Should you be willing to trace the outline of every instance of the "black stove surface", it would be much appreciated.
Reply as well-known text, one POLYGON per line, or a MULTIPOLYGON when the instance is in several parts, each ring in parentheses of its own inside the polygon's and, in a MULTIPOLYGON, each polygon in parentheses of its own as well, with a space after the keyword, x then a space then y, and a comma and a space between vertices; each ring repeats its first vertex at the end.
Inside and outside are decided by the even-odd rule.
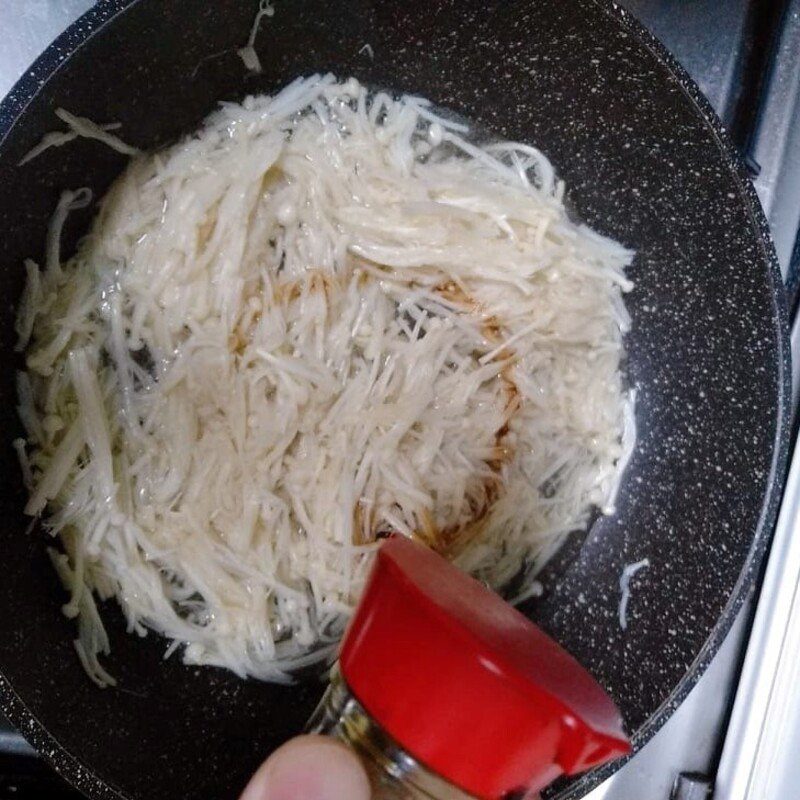
POLYGON ((697 0, 688 3, 678 0, 622 0, 621 4, 630 11, 658 37, 691 75, 717 112, 736 143, 744 150, 756 122, 760 96, 772 45, 783 16, 786 4, 781 0, 697 0))

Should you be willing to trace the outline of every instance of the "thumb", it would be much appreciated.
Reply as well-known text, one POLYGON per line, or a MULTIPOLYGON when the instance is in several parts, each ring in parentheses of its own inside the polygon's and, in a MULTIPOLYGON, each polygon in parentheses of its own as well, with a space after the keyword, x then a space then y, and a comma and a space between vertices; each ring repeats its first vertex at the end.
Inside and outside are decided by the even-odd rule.
POLYGON ((370 787, 366 772, 355 754, 343 744, 329 737, 308 735, 295 738, 275 751, 259 769, 246 788, 240 800, 370 800, 370 787))

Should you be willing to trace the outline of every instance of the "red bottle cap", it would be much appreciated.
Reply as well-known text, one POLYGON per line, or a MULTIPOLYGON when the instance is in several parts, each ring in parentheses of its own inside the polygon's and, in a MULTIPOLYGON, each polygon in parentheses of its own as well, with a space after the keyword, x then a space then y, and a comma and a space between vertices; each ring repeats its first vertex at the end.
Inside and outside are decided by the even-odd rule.
POLYGON ((631 752, 617 708, 597 682, 565 651, 505 601, 432 551, 398 535, 383 543, 358 610, 343 640, 339 669, 354 696, 371 715, 412 757, 459 788, 483 800, 497 800, 512 791, 537 791, 562 774, 573 774, 631 752))

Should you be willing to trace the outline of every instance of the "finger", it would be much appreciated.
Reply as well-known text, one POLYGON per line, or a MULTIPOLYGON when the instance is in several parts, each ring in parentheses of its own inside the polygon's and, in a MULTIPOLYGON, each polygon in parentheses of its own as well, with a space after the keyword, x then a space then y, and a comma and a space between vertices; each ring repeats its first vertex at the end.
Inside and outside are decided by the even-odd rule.
POLYGON ((366 772, 355 754, 343 744, 329 737, 308 735, 295 738, 275 751, 260 768, 246 788, 240 800, 370 800, 370 788, 366 772))

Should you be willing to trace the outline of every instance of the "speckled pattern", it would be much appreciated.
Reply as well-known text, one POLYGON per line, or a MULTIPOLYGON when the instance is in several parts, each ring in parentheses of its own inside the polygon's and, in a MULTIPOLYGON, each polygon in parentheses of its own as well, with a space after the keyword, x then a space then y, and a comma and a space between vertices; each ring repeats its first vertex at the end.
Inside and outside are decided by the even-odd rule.
MULTIPOLYGON (((99 121, 120 120, 127 140, 146 147, 165 142, 194 126, 217 100, 273 88, 298 74, 326 68, 400 90, 416 91, 509 137, 534 142, 546 152, 570 187, 569 201, 580 218, 637 249, 627 374, 639 391, 637 450, 623 486, 617 517, 600 519, 587 535, 575 535, 546 572, 547 595, 525 609, 604 682, 621 707, 638 748, 655 732, 687 693, 712 656, 760 568, 777 509, 786 457, 789 366, 783 293, 767 228, 752 187, 708 105, 688 77, 633 19, 607 2, 544 0, 537 2, 438 0, 430 3, 302 0, 276 1, 276 17, 266 20, 257 47, 266 71, 258 78, 247 76, 233 50, 245 41, 256 3, 249 0, 217 0, 213 3, 103 0, 53 45, 0 106, 0 260, 7 301, 0 311, 0 346, 11 360, 13 304, 21 289, 21 259, 41 254, 47 217, 61 188, 89 185, 101 193, 123 166, 125 159, 95 143, 79 141, 17 169, 15 163, 53 124, 56 104, 99 121), (624 564, 648 557, 653 565, 634 578, 626 633, 618 625, 619 577, 624 564)), ((323 688, 313 681, 287 688, 242 681, 221 671, 184 668, 176 659, 161 662, 162 642, 126 636, 116 610, 108 608, 114 652, 109 665, 121 688, 100 692, 84 678, 71 649, 72 627, 58 612, 63 599, 47 564, 40 536, 25 537, 20 482, 11 447, 0 448, 0 513, 5 520, 5 574, 0 590, 0 705, 62 773, 94 798, 232 799, 262 756, 301 727, 323 688)), ((15 435, 13 372, 7 367, 0 383, 2 421, 9 440, 15 435)), ((562 800, 579 797, 613 769, 608 767, 553 791, 562 800)), ((89 221, 85 213, 68 223, 67 248, 89 221)))

